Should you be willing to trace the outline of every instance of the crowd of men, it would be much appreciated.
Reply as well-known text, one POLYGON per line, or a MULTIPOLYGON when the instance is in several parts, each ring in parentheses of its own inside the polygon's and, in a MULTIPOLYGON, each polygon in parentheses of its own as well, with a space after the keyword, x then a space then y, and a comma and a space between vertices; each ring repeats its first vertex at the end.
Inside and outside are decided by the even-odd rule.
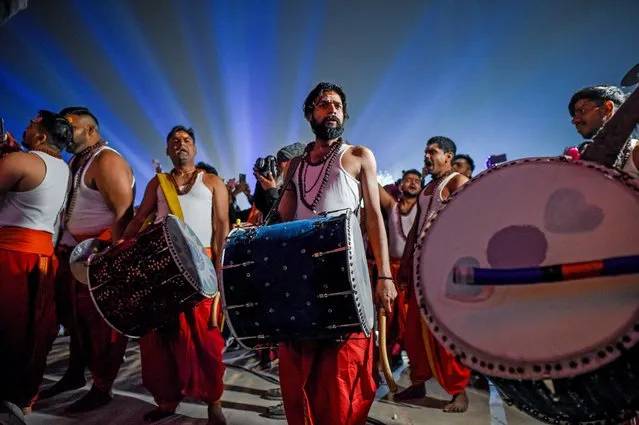
MULTIPOLYGON (((159 223, 168 213, 177 216, 194 230, 218 270, 225 237, 235 219, 232 198, 241 192, 248 192, 248 186, 226 183, 204 164, 196 165, 197 145, 194 130, 178 125, 168 131, 165 143, 173 168, 169 173, 160 173, 147 183, 142 203, 133 211, 136 183, 129 162, 102 138, 98 118, 86 107, 68 107, 58 113, 40 110, 22 135, 23 152, 11 138, 0 146, 0 311, 0 398, 17 416, 28 413, 39 399, 50 398, 86 385, 85 367, 91 372, 92 388, 66 409, 70 412, 87 412, 109 404, 128 340, 105 322, 89 297, 88 286, 74 279, 68 259, 75 245, 89 238, 98 238, 115 245, 133 237, 150 222, 159 223), (54 385, 40 389, 48 355, 61 324, 70 336, 70 354, 66 374, 54 385), (67 165, 59 155, 65 149, 74 155, 67 165)), ((304 100, 304 116, 316 137, 311 143, 286 146, 275 154, 278 173, 254 171, 258 183, 245 221, 260 226, 272 210, 276 211, 274 222, 309 219, 324 211, 345 209, 366 211, 360 217, 370 252, 375 300, 388 316, 388 349, 396 360, 403 349, 409 357, 411 385, 395 396, 402 401, 425 397, 425 381, 435 378, 451 397, 443 411, 454 413, 466 412, 469 402, 466 390, 472 373, 452 356, 431 334, 418 309, 412 271, 417 233, 450 195, 471 179, 476 164, 468 155, 458 154, 455 141, 443 136, 430 137, 425 144, 423 168, 405 171, 395 189, 378 185, 376 159, 369 147, 355 145, 342 137, 349 116, 346 96, 341 87, 330 83, 319 83, 304 100)), ((374 399, 377 383, 373 337, 351 334, 343 341, 316 340, 285 342, 266 354, 266 361, 278 356, 283 414, 291 425, 364 425, 374 399)), ((145 335, 140 340, 142 381, 159 407, 143 415, 146 422, 154 422, 173 415, 184 395, 207 402, 209 424, 226 424, 221 404, 225 368, 222 359, 224 340, 219 328, 211 325, 211 317, 220 317, 213 300, 204 300, 194 309, 172 317, 173 325, 145 335)), ((611 118, 626 97, 620 89, 610 86, 595 86, 578 91, 568 104, 575 129, 588 140, 611 118)), ((639 177, 639 150, 636 139, 623 169, 632 176, 639 177)))

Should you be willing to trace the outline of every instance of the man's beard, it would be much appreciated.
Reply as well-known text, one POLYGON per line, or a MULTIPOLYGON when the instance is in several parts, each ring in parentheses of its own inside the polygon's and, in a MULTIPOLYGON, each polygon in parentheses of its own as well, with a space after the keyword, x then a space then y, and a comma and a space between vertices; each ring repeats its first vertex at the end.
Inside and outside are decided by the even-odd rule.
POLYGON ((327 141, 335 139, 339 137, 343 134, 344 128, 343 123, 338 122, 337 126, 328 125, 328 122, 331 117, 326 117, 322 122, 318 122, 313 119, 311 122, 311 127, 314 133, 318 139, 327 141))
POLYGON ((416 193, 411 193, 410 191, 406 190, 402 190, 401 192, 404 197, 409 198, 415 198, 419 195, 419 191, 416 193))

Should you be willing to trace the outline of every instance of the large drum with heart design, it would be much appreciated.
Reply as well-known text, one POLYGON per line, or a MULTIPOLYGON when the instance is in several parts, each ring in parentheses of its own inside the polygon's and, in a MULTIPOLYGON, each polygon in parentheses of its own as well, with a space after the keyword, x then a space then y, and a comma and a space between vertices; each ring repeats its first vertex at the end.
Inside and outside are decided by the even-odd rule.
POLYGON ((553 424, 618 424, 635 416, 639 403, 639 275, 602 276, 552 283, 472 286, 453 283, 453 271, 459 266, 498 269, 529 268, 635 255, 639 254, 639 187, 635 180, 624 174, 592 164, 560 158, 531 158, 507 163, 485 171, 456 192, 424 227, 419 236, 415 254, 414 271, 417 295, 424 318, 435 337, 465 365, 490 377, 507 401, 537 418, 553 424))

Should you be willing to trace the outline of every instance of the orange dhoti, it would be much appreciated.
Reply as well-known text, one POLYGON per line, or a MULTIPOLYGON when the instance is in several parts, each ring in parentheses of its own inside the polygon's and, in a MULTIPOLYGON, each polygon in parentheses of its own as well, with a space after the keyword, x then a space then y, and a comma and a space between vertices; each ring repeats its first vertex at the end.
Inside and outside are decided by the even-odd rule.
POLYGON ((289 425, 365 425, 377 389, 373 380, 374 352, 373 338, 367 338, 362 334, 354 334, 345 342, 321 340, 287 344, 281 344, 279 353, 280 363, 279 373, 285 413, 289 425))
MULTIPOLYGON (((68 258, 72 249, 63 249, 57 251, 60 258, 60 265, 56 278, 56 302, 58 306, 58 319, 70 335, 70 350, 69 371, 77 372, 87 366, 91 372, 94 386, 104 392, 110 391, 122 363, 128 341, 128 338, 113 330, 104 320, 92 301, 88 286, 74 279, 71 273, 68 258)), ((98 236, 99 239, 110 242, 112 237, 108 230, 98 236)), ((75 239, 81 242, 89 238, 88 236, 76 236, 75 239)))
POLYGON ((414 290, 411 286, 409 295, 408 308, 404 338, 404 346, 408 354, 410 365, 410 377, 413 385, 424 383, 434 376, 445 391, 454 396, 464 391, 470 380, 470 370, 457 362, 453 355, 449 352, 435 339, 422 318, 419 306, 418 306, 414 290))
POLYGON ((5 228, 0 228, 0 344, 0 400, 7 400, 21 408, 30 407, 35 400, 43 377, 47 356, 57 335, 57 330, 53 283, 57 264, 53 252, 52 237, 50 233, 20 228, 5 228))
MULTIPOLYGON (((166 411, 174 411, 184 396, 189 396, 210 404, 220 401, 223 391, 223 377, 225 370, 222 351, 225 344, 219 328, 213 326, 212 315, 214 299, 207 299, 197 304, 192 311, 182 313, 164 329, 148 333, 140 339, 140 346, 143 384, 153 396, 159 407, 166 411)), ((219 319, 220 309, 214 313, 219 319)))

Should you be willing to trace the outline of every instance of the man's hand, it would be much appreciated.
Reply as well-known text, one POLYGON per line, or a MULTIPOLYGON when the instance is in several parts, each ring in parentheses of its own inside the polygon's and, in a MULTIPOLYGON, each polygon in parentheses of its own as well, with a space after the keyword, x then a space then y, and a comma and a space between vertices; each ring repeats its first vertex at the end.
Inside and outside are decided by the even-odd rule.
POLYGON ((266 191, 269 189, 276 189, 277 187, 277 183, 274 177, 271 172, 268 172, 266 177, 263 176, 257 172, 254 171, 254 175, 261 185, 264 190, 266 191))
POLYGON ((378 279, 376 286, 376 291, 375 296, 376 302, 381 304, 384 309, 387 316, 392 313, 392 307, 393 303, 397 296, 397 292, 394 284, 392 280, 384 279, 378 279))

